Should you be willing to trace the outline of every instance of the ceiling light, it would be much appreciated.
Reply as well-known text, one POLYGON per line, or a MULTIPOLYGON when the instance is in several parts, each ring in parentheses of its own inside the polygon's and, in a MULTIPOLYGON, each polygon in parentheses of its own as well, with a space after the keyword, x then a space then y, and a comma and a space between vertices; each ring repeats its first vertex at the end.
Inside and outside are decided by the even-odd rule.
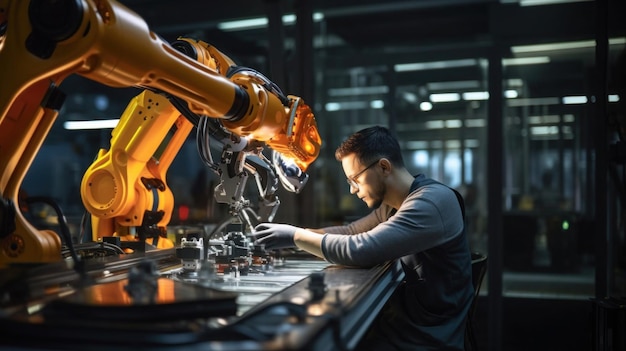
POLYGON ((224 31, 231 31, 240 30, 255 29, 262 28, 268 26, 268 18, 264 17, 260 18, 255 18, 222 22, 217 24, 217 28, 224 31))
POLYGON ((480 144, 478 140, 476 139, 465 139, 464 142, 464 146, 467 148, 477 148, 480 144))
POLYGON ((346 102, 332 102, 326 103, 325 107, 326 111, 333 112, 331 111, 346 110, 352 110, 365 109, 371 107, 371 103, 364 101, 348 101, 346 102))
POLYGON ((588 100, 586 96, 566 96, 562 98, 562 103, 565 104, 584 104, 588 102, 588 100))
POLYGON ((373 109, 380 109, 384 108, 384 101, 380 100, 374 100, 370 101, 370 107, 373 109))
MULTIPOLYGON (((463 100, 469 101, 473 101, 486 100, 489 98, 489 93, 485 91, 478 91, 474 92, 466 92, 462 94, 463 100)), ((506 90, 504 93, 504 97, 510 99, 517 98, 519 93, 515 90, 506 90)))
POLYGON ((315 12, 314 14, 313 12, 313 21, 316 22, 321 22, 324 18, 324 14, 319 12, 315 12))
POLYGON ((288 15, 283 15, 282 20, 283 24, 286 25, 288 24, 291 25, 295 23, 296 19, 297 18, 295 14, 286 14, 288 15))
POLYGON ((550 51, 559 50, 577 49, 584 48, 590 48, 595 47, 595 41, 591 40, 586 41, 562 42, 545 44, 541 44, 521 46, 513 46, 511 50, 514 54, 534 52, 550 51))
POLYGON ((339 103, 335 102, 328 102, 330 103, 326 103, 325 108, 326 111, 336 111, 340 110, 341 107, 339 103))
POLYGON ((561 119, 559 115, 544 115, 540 116, 528 116, 528 123, 531 124, 556 124, 560 123, 561 119))
POLYGON ((413 161, 416 166, 420 167, 424 167, 428 166, 428 161, 429 157, 428 152, 424 150, 428 147, 428 142, 424 141, 413 141, 408 143, 405 147, 409 150, 415 150, 413 153, 413 161))
POLYGON ((466 101, 475 100, 487 100, 489 97, 489 93, 485 91, 479 91, 477 92, 466 92, 462 94, 463 100, 468 100, 466 101))
POLYGON ((440 102, 450 102, 459 101, 461 97, 460 98, 460 94, 456 93, 442 93, 438 94, 431 94, 430 97, 430 101, 437 103, 440 102))
POLYGON ((439 82, 431 82, 426 84, 427 89, 431 91, 438 90, 444 90, 451 91, 465 89, 475 89, 480 88, 480 82, 476 80, 470 80, 468 81, 461 81, 439 82))
POLYGON ((446 120, 445 123, 445 127, 448 128, 460 128, 462 125, 462 121, 458 119, 452 119, 450 120, 446 120))
POLYGON ((527 98, 515 99, 507 100, 507 106, 511 107, 532 106, 537 106, 558 105, 560 102, 557 97, 547 97, 545 98, 527 98))
MULTIPOLYGON (((566 50, 572 49, 591 48, 595 47, 596 43, 594 40, 588 40, 584 41, 562 42, 555 43, 541 44, 534 45, 516 46, 511 47, 511 51, 516 54, 547 51, 566 50)), ((609 45, 620 45, 626 43, 626 38, 623 37, 619 38, 613 38, 609 39, 609 45)))
POLYGON ((428 111, 432 110, 433 106, 432 103, 428 102, 421 102, 419 106, 420 106, 420 110, 424 111, 428 111))
MULTIPOLYGON (((461 148, 461 141, 459 140, 447 140, 446 139, 445 144, 446 149, 450 150, 451 149, 457 149, 461 148)), ((447 163, 448 163, 456 158, 447 158, 447 163)), ((456 159, 457 161, 459 160, 457 159, 456 159)))
POLYGON ((550 5, 561 4, 579 2, 587 2, 592 0, 520 0, 519 3, 520 6, 533 6, 550 5))
POLYGON ((512 58, 503 58, 502 61, 502 65, 505 66, 521 65, 542 64, 548 63, 550 62, 550 58, 546 56, 541 56, 539 57, 534 57, 512 58))
POLYGON ((557 126, 536 126, 530 128, 531 134, 532 135, 536 136, 543 135, 553 135, 558 134, 559 130, 557 126))
MULTIPOLYGON (((218 29, 225 31, 230 31, 245 30, 262 28, 267 27, 269 22, 267 17, 256 17, 258 18, 253 18, 229 21, 222 22, 217 24, 218 29)), ((297 18, 295 14, 287 14, 282 16, 282 21, 283 25, 292 25, 296 22, 297 18)), ((318 12, 313 14, 313 22, 318 22, 323 21, 324 15, 318 12)))
POLYGON ((479 62, 475 59, 459 59, 461 60, 437 61, 432 62, 412 63, 398 64, 394 65, 394 71, 399 72, 423 70, 442 69, 460 67, 476 66, 479 62))
POLYGON ((465 121, 464 122, 466 127, 485 127, 486 125, 486 120, 484 119, 478 118, 476 119, 465 119, 465 121))
POLYGON ((402 98, 406 101, 410 103, 417 103, 418 99, 416 94, 411 92, 406 91, 408 92, 402 92, 402 98))
POLYGON ((337 96, 350 96, 365 95, 384 94, 388 93, 389 89, 388 86, 372 86, 368 87, 356 87, 338 88, 334 88, 328 89, 328 95, 336 97, 337 96))
POLYGON ((506 82, 507 86, 510 87, 522 87, 523 85, 523 80, 518 78, 513 78, 511 79, 507 79, 506 82))
POLYGON ((102 129, 112 129, 116 127, 120 119, 109 119, 107 120, 97 120, 75 121, 68 121, 64 122, 64 129, 69 130, 79 130, 102 129))
POLYGON ((444 121, 442 120, 432 120, 430 121, 426 121, 425 124, 425 128, 428 129, 440 129, 444 128, 444 121))
POLYGON ((516 98, 518 97, 518 93, 517 90, 506 90, 504 93, 505 98, 512 99, 516 98))

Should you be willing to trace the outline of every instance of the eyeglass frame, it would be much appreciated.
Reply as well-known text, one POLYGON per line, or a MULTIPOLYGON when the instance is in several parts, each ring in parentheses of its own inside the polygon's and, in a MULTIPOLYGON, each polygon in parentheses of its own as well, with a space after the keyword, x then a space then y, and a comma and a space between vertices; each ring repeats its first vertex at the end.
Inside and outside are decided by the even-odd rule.
POLYGON ((356 179, 364 173, 369 169, 375 165, 381 160, 379 159, 378 159, 372 163, 356 174, 350 177, 347 177, 346 180, 350 187, 351 187, 358 190, 360 187, 356 180, 356 179))

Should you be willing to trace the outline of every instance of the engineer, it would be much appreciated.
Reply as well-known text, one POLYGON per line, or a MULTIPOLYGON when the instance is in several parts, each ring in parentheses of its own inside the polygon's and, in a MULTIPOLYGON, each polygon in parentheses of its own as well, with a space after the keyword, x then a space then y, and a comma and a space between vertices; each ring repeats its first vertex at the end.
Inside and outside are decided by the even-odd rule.
POLYGON ((470 251, 464 228, 462 198, 452 189, 421 174, 413 177, 404 165, 399 144, 387 128, 375 126, 355 132, 336 149, 335 156, 341 163, 352 193, 359 197, 372 211, 367 215, 346 225, 312 229, 302 228, 286 224, 262 223, 255 227, 256 244, 264 244, 267 249, 297 247, 335 264, 350 266, 369 267, 399 258, 405 273, 405 279, 388 301, 357 349, 364 350, 463 350, 466 319, 473 295, 470 251))

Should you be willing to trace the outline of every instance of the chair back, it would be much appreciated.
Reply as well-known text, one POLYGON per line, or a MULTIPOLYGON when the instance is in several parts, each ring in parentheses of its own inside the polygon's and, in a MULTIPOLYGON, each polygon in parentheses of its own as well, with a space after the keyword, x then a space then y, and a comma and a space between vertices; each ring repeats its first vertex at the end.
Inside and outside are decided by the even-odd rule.
POLYGON ((482 283, 487 269, 487 255, 473 251, 471 254, 472 277, 472 281, 474 288, 474 296, 468 313, 466 326, 465 347, 465 351, 477 351, 478 349, 476 337, 474 332, 473 321, 476 309, 477 301, 482 283))
POLYGON ((476 297, 479 294, 480 288, 487 269, 487 256, 483 254, 476 252, 471 252, 472 268, 472 280, 476 297))

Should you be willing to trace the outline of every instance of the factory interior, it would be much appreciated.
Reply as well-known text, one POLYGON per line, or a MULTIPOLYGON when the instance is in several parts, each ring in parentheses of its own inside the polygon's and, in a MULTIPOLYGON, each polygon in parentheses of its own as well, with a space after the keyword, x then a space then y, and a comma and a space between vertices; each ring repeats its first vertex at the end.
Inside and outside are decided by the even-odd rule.
POLYGON ((0 0, 0 192, 0 350, 139 350, 353 350, 403 276, 394 262, 366 269, 338 267, 299 250, 257 251, 250 239, 252 224, 265 220, 313 229, 349 223, 371 211, 350 189, 340 163, 335 158, 335 148, 352 133, 375 124, 388 127, 399 140, 406 166, 414 174, 422 173, 459 191, 464 196, 466 232, 471 252, 483 255, 485 268, 470 316, 474 351, 626 351, 626 63, 626 2, 621 0, 231 0, 223 3, 198 0, 0 0), (250 139, 259 141, 264 157, 237 148, 248 128, 223 117, 231 113, 229 89, 238 84, 261 86, 259 94, 275 93, 285 123, 293 121, 296 108, 286 115, 279 94, 297 97, 298 121, 307 120, 292 129, 309 128, 299 149, 255 130, 250 139), (285 175, 280 153, 297 156, 303 174, 285 175), (229 80, 221 69, 230 60, 254 77, 229 80), (218 59, 193 62, 181 52, 217 55, 218 59), (145 199, 166 188, 158 210, 145 199), (142 281, 151 277, 159 289, 152 296, 142 281), (141 119, 141 112, 152 107, 155 112, 141 119), (92 191, 92 183, 111 191, 92 191), (219 51, 204 51, 202 42, 219 51))

